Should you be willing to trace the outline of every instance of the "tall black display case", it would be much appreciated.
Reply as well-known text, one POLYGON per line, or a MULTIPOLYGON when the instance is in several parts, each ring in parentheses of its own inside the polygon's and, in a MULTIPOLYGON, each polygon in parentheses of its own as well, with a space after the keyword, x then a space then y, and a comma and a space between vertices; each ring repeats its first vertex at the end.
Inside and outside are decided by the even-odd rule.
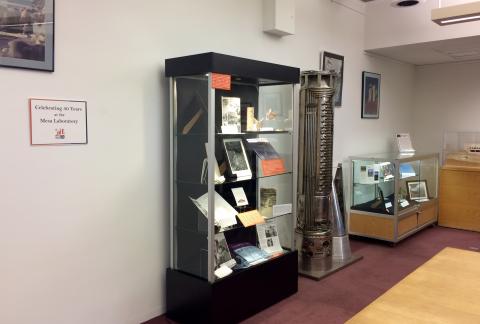
POLYGON ((299 69, 281 65, 214 53, 205 53, 166 60, 165 73, 170 80, 171 128, 170 154, 171 158, 171 173, 170 266, 167 270, 167 317, 180 322, 211 323, 238 322, 297 292, 297 253, 294 242, 294 227, 296 180, 295 167, 294 87, 299 81, 299 69), (248 226, 249 221, 263 224, 248 226))

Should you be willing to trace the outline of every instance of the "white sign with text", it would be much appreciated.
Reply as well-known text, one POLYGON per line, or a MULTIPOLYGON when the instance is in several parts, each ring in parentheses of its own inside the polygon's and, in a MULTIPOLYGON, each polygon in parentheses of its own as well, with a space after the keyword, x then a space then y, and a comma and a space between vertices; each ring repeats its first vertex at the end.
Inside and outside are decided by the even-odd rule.
POLYGON ((62 144, 88 144, 87 125, 87 105, 86 101, 73 101, 61 100, 39 99, 30 99, 31 145, 62 144))

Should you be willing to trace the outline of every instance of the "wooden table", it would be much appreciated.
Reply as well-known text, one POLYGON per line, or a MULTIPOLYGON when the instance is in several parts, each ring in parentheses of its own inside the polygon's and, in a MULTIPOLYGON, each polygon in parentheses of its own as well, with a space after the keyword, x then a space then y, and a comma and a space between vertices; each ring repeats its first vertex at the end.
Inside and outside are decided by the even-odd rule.
POLYGON ((353 324, 360 324, 417 323, 480 323, 480 253, 452 248, 446 248, 417 269, 353 317, 346 323, 353 324))

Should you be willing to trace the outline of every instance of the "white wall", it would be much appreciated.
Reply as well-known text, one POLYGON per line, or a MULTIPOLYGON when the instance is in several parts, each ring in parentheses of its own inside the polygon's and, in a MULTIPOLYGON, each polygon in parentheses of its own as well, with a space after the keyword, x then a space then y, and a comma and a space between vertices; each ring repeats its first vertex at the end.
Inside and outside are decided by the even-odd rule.
POLYGON ((480 132, 480 94, 479 90, 480 78, 480 62, 471 62, 469 63, 454 63, 433 65, 417 67, 413 119, 414 123, 413 144, 417 150, 438 152, 442 151, 444 131, 475 131, 480 132))
POLYGON ((296 3, 296 35, 280 39, 262 33, 261 0, 145 1, 83 1, 65 0, 56 2, 56 65, 54 73, 47 73, 0 68, 1 125, 0 132, 2 153, 0 161, 0 323, 18 324, 87 323, 139 323, 165 311, 164 275, 168 262, 168 126, 169 112, 166 83, 163 77, 164 58, 208 51, 214 51, 310 69, 318 68, 319 52, 324 49, 345 55, 344 107, 336 110, 335 162, 349 155, 389 150, 394 131, 410 131, 413 67, 363 55, 364 16, 327 0, 301 0, 296 3), (27 100, 31 97, 88 100, 89 145, 30 147, 27 100), (380 120, 360 120, 361 70, 382 73, 382 84, 380 120))
MULTIPOLYGON (((392 7, 389 0, 378 0, 369 2, 366 7, 365 50, 410 44, 472 36, 478 36, 480 29, 480 22, 473 22, 444 26, 440 26, 431 21, 431 10, 439 7, 439 0, 426 0, 426 2, 412 7, 402 8, 392 7)), ((461 4, 474 1, 475 0, 442 0, 442 7, 461 4)))

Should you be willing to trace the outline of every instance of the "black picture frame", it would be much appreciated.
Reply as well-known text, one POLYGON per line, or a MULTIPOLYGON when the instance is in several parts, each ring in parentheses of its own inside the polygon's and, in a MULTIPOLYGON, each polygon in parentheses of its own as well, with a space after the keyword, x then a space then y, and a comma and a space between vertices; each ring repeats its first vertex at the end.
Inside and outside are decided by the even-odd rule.
POLYGON ((335 84, 334 105, 336 107, 342 107, 343 78, 344 70, 344 56, 325 51, 323 51, 321 57, 321 70, 325 70, 331 72, 335 72, 337 75, 335 79, 335 84))
POLYGON ((55 32, 55 0, 49 0, 42 1, 34 0, 29 0, 30 4, 26 4, 26 1, 10 0, 8 3, 0 4, 0 9, 3 9, 7 14, 2 18, 0 18, 0 67, 16 68, 41 71, 54 72, 54 54, 55 32))
POLYGON ((376 73, 362 71, 362 99, 361 118, 368 119, 379 119, 380 101, 380 97, 381 75, 376 73))
POLYGON ((425 180, 414 180, 412 181, 406 181, 407 190, 408 196, 410 200, 416 200, 429 199, 427 181, 425 180), (418 193, 418 197, 415 197, 411 189, 412 185, 418 185, 419 188, 418 193), (424 193, 424 195, 421 194, 424 193))

